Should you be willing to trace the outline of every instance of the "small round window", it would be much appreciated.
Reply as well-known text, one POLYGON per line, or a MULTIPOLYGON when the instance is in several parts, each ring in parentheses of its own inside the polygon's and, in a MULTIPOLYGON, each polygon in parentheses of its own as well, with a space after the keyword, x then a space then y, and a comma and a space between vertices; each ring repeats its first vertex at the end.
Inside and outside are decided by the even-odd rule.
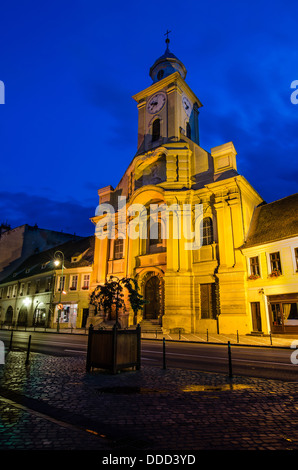
POLYGON ((162 79, 164 75, 164 70, 160 70, 157 75, 158 80, 162 79))

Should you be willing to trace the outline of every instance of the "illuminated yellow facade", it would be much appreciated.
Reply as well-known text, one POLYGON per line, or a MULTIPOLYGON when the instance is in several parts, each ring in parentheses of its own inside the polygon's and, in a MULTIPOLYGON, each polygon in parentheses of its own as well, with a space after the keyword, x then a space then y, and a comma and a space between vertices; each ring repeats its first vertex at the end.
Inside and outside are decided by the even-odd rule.
POLYGON ((251 322, 251 332, 267 334, 271 333, 276 334, 292 333, 297 334, 298 330, 298 193, 259 207, 255 210, 247 240, 242 249, 247 261, 247 299, 251 322))
MULTIPOLYGON (((99 190, 99 203, 111 205, 115 210, 115 238, 96 237, 92 286, 103 283, 109 275, 120 277, 134 277, 138 279, 141 292, 148 301, 143 312, 139 313, 137 319, 128 309, 128 325, 144 321, 160 324, 164 332, 172 332, 179 328, 186 333, 196 332, 233 333, 245 334, 251 332, 251 316, 247 294, 247 261, 242 249, 248 233, 254 209, 263 202, 260 196, 242 175, 237 172, 236 151, 232 142, 214 147, 209 152, 200 147, 199 130, 199 112, 202 104, 185 81, 186 73, 185 66, 169 51, 168 44, 165 54, 158 59, 149 70, 153 83, 147 88, 134 96, 138 110, 138 149, 117 187, 108 186, 99 190), (174 224, 175 213, 170 212, 168 221, 169 237, 165 238, 158 235, 156 239, 126 237, 122 240, 123 230, 119 230, 119 196, 125 198, 126 226, 134 219, 129 209, 140 204, 149 210, 142 219, 149 221, 150 216, 149 209, 153 204, 180 207, 184 216, 186 210, 195 228, 195 208, 201 204, 203 208, 203 245, 198 249, 187 249, 188 239, 183 226, 185 220, 182 216, 180 225, 174 224)), ((98 215, 92 219, 96 226, 104 216, 98 215)), ((157 219, 158 230, 162 230, 163 219, 157 219)), ((96 317, 91 322, 96 324, 96 317)))

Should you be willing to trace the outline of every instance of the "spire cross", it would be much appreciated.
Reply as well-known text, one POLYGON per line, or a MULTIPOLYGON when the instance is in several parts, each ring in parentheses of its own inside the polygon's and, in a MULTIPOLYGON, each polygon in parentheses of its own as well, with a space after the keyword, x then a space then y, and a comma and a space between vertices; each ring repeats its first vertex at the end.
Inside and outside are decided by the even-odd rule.
POLYGON ((167 30, 165 34, 163 35, 167 36, 166 43, 168 44, 170 41, 168 37, 169 33, 170 33, 172 32, 167 30))

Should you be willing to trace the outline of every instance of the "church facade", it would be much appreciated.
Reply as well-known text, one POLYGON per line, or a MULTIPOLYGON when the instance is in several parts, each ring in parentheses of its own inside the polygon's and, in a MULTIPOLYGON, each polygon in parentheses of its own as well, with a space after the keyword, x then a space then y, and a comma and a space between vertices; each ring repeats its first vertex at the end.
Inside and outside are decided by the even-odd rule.
MULTIPOLYGON (((96 214, 92 219, 96 230, 92 286, 102 283, 110 276, 136 278, 147 303, 137 317, 128 309, 126 313, 126 326, 149 321, 160 325, 164 332, 173 332, 180 329, 186 333, 196 332, 233 333, 245 334, 253 331, 252 318, 247 293, 247 260, 242 250, 246 240, 254 211, 263 201, 261 197, 243 176, 237 172, 237 153, 232 142, 224 143, 207 151, 200 146, 199 123, 199 112, 202 104, 186 82, 186 70, 182 62, 170 52, 168 39, 166 51, 150 68, 151 86, 133 95, 138 111, 138 144, 137 151, 116 188, 107 186, 98 190, 99 204, 96 214), (189 227, 193 236, 200 230, 200 244, 190 247, 188 233, 189 227), (109 224, 105 210, 108 206, 112 208, 113 230, 109 231, 109 224), (139 236, 129 236, 128 228, 134 222, 135 231, 139 236)), ((95 318, 90 317, 91 322, 96 324, 95 318)))

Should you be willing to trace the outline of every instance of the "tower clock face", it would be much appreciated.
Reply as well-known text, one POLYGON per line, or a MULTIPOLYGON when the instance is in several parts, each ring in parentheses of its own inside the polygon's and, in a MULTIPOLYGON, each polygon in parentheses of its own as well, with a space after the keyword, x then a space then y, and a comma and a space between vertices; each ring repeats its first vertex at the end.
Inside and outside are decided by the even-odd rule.
POLYGON ((157 93, 151 97, 147 104, 147 109, 150 114, 154 114, 160 111, 164 106, 166 102, 166 95, 163 93, 157 93))
POLYGON ((183 96, 182 100, 183 106, 184 109, 187 115, 190 116, 192 109, 191 103, 190 102, 186 96, 183 96))

